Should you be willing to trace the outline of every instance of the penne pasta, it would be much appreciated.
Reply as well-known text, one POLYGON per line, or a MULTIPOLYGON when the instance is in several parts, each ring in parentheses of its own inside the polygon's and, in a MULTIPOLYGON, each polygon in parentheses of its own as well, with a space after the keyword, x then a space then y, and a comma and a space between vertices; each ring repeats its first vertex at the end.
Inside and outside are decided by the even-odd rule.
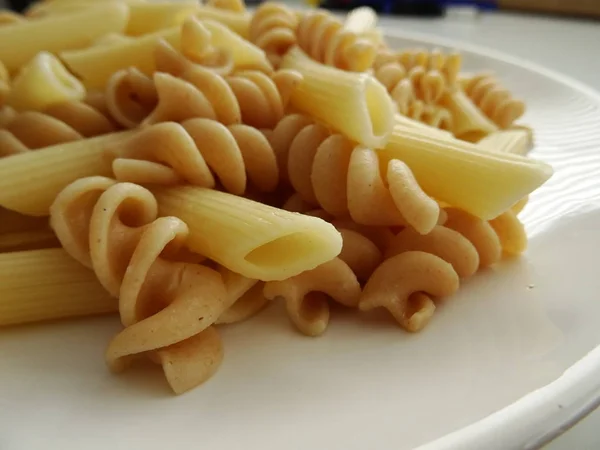
POLYGON ((187 242, 189 249, 216 261, 231 270, 244 276, 265 281, 286 279, 328 261, 341 252, 342 238, 333 226, 320 219, 282 210, 218 191, 195 187, 152 188, 158 202, 160 215, 178 217, 188 225, 190 232, 187 242))
POLYGON ((40 52, 26 65, 22 68, 13 81, 6 103, 18 111, 32 110, 41 111, 53 104, 64 102, 83 100, 86 94, 86 90, 79 80, 69 73, 57 57, 47 52, 40 52))
POLYGON ((196 13, 199 8, 199 3, 195 0, 180 0, 175 2, 171 1, 135 2, 129 4, 130 14, 130 18, 126 30, 126 34, 132 36, 138 36, 150 33, 181 24, 188 17, 196 13))
POLYGON ((462 209, 482 219, 489 220, 501 214, 522 198, 536 189, 552 176, 552 168, 545 163, 520 156, 504 153, 481 152, 475 145, 455 139, 396 126, 386 147, 378 152, 381 161, 398 159, 406 163, 425 192, 438 200, 462 209))
POLYGON ((455 136, 461 139, 471 142, 476 142, 491 133, 498 131, 498 127, 482 113, 472 101, 461 91, 454 91, 451 93, 446 93, 441 100, 441 104, 451 112, 452 116, 452 131, 455 136))
POLYGON ((27 215, 44 216, 49 214, 49 208, 57 194, 70 183, 79 178, 94 175, 111 175, 111 161, 104 156, 104 151, 117 140, 127 136, 131 132, 123 132, 105 135, 94 138, 62 144, 6 158, 0 158, 0 206, 27 215))
POLYGON ((524 128, 513 128, 515 129, 501 130, 490 134, 478 142, 478 146, 487 150, 500 152, 512 153, 525 156, 531 149, 533 144, 532 130, 524 128))
POLYGON ((97 280, 93 272, 81 265, 61 249, 46 249, 0 254, 0 326, 10 325, 64 318, 106 313, 116 311, 117 301, 106 292, 97 280))
POLYGON ((351 139, 361 144, 377 148, 385 144, 393 128, 395 107, 384 86, 371 75, 364 73, 350 73, 314 62, 297 47, 289 51, 282 62, 282 68, 297 70, 304 76, 303 81, 291 95, 290 105, 301 112, 311 115, 351 139))
POLYGON ((86 47, 99 37, 107 33, 116 32, 121 32, 125 29, 128 18, 128 9, 126 5, 115 3, 103 3, 87 9, 67 14, 47 17, 0 27, 0 39, 5 45, 0 46, 0 59, 10 72, 14 72, 40 51, 46 51, 55 53, 67 50, 86 47))
POLYGON ((250 23, 252 15, 248 13, 238 13, 209 6, 203 5, 198 8, 195 14, 197 18, 206 19, 211 19, 224 25, 242 37, 248 40, 249 34, 250 23))

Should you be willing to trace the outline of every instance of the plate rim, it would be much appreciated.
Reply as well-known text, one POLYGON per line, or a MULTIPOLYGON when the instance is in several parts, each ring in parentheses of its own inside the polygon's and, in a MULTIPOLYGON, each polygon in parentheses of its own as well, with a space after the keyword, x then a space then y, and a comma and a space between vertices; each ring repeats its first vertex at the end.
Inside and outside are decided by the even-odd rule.
MULTIPOLYGON (((577 424, 600 406, 600 341, 597 346, 569 367, 555 380, 525 395, 511 404, 473 423, 418 447, 414 450, 468 450, 517 448, 527 450, 540 448, 561 435, 577 424), (511 443, 498 441, 511 435, 511 443)), ((381 24, 384 37, 414 41, 430 46, 445 47, 473 54, 479 57, 492 59, 533 72, 576 90, 600 104, 600 92, 583 82, 554 70, 499 50, 463 41, 432 34, 409 31, 398 31, 381 24)))

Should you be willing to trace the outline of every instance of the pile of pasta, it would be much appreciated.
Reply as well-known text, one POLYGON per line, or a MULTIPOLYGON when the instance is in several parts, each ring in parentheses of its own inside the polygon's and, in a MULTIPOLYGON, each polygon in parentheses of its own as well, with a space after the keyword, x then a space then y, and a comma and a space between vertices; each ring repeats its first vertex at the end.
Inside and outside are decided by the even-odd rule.
POLYGON ((142 1, 50 0, 32 5, 24 14, 0 13, 0 95, 0 326, 117 312, 124 328, 109 343, 105 356, 110 370, 121 371, 141 356, 160 364, 173 391, 180 394, 204 382, 218 369, 224 354, 218 327, 248 319, 273 302, 283 302, 292 323, 307 336, 323 335, 337 304, 362 312, 386 309, 404 330, 418 332, 430 321, 440 300, 455 293, 463 280, 508 255, 523 253, 528 239, 517 216, 530 194, 552 175, 550 166, 525 156, 532 143, 532 130, 516 123, 525 107, 489 73, 463 74, 460 54, 429 50, 388 48, 371 9, 355 9, 343 20, 321 10, 295 11, 280 3, 266 2, 250 13, 241 0, 213 0, 204 6, 194 1, 142 1))

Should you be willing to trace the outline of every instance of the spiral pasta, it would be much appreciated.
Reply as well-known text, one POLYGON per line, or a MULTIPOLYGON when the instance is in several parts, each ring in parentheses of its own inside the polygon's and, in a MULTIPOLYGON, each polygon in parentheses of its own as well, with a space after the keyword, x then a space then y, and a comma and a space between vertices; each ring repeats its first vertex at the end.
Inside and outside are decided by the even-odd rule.
POLYGON ((4 105, 7 98, 10 92, 11 86, 11 82, 9 73, 4 65, 0 60, 0 108, 4 105))
POLYGON ((65 250, 80 263, 94 270, 99 281, 112 296, 119 298, 119 312, 124 329, 112 339, 106 351, 106 360, 110 369, 117 372, 123 370, 134 355, 146 353, 161 364, 168 382, 175 393, 182 393, 202 383, 216 371, 223 357, 222 345, 216 330, 211 326, 232 303, 222 276, 216 271, 204 265, 177 261, 178 252, 184 245, 189 228, 182 221, 173 217, 157 218, 157 204, 152 194, 140 186, 128 183, 119 183, 103 177, 78 179, 59 194, 51 208, 51 223, 65 250))
POLYGON ((316 61, 342 69, 357 72, 363 72, 372 67, 376 54, 376 46, 370 41, 349 30, 344 29, 343 23, 328 12, 321 10, 304 14, 298 25, 296 34, 299 47, 316 61))
POLYGON ((135 128, 145 119, 156 106, 158 100, 156 88, 152 79, 134 67, 113 73, 106 86, 106 106, 112 118, 123 127, 128 128, 135 128))
POLYGON ((278 168, 274 152, 268 141, 260 131, 247 125, 235 124, 227 127, 213 120, 200 118, 186 120, 180 124, 171 122, 161 123, 149 126, 137 132, 132 136, 113 145, 110 150, 113 174, 117 180, 137 183, 170 185, 185 182, 201 187, 214 188, 216 184, 215 175, 225 190, 234 194, 241 195, 246 191, 248 177, 256 189, 261 192, 274 191, 278 183, 278 168))
POLYGON ((513 98, 509 90, 502 86, 498 80, 492 75, 488 73, 481 73, 465 79, 461 83, 466 94, 478 107, 485 115, 501 128, 507 128, 525 113, 525 105, 523 101, 513 98))
POLYGON ((47 108, 42 112, 28 111, 15 115, 0 131, 0 156, 6 156, 61 143, 69 142, 116 131, 116 126, 104 114, 85 103, 80 101, 72 101, 55 104, 47 108))
POLYGON ((350 267, 338 257, 334 259, 315 268, 283 281, 273 281, 265 283, 264 292, 265 297, 271 300, 278 298, 284 299, 289 317, 296 327, 304 334, 311 336, 317 336, 323 333, 328 326, 330 313, 328 297, 347 307, 356 307, 360 296, 361 290, 359 282, 350 267))
POLYGON ((356 146, 341 135, 333 134, 323 126, 298 115, 288 115, 275 128, 270 138, 277 156, 281 171, 287 171, 290 183, 305 202, 311 205, 319 205, 326 211, 336 217, 344 217, 349 214, 356 222, 366 225, 410 225, 422 233, 427 233, 438 221, 439 205, 422 191, 409 169, 401 160, 390 160, 385 169, 387 173, 381 174, 377 152, 366 147, 356 146))
POLYGON ((397 60, 409 71, 415 68, 421 68, 427 71, 433 70, 441 74, 449 87, 454 87, 457 83, 462 64, 462 58, 459 53, 453 52, 446 54, 437 49, 432 50, 420 49, 411 49, 397 52, 397 60))
POLYGON ((281 59, 288 49, 295 45, 297 41, 296 34, 296 30, 298 26, 298 18, 294 11, 283 4, 275 2, 264 2, 259 6, 254 14, 250 23, 249 38, 257 46, 265 51, 269 60, 274 67, 278 67, 281 59))
POLYGON ((359 308, 364 311, 380 307, 386 308, 401 326, 408 331, 415 332, 421 330, 430 320, 436 308, 434 301, 431 297, 446 297, 456 292, 459 286, 459 278, 451 265, 433 254, 420 251, 408 251, 389 258, 380 265, 369 279, 364 288, 359 303, 359 308))

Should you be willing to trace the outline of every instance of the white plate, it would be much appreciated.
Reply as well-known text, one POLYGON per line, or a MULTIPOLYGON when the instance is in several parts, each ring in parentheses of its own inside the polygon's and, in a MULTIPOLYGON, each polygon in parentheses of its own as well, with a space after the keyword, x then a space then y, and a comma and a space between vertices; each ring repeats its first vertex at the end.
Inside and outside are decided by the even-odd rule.
MULTIPOLYGON (((180 397, 172 397, 158 368, 151 366, 113 377, 104 366, 103 350, 110 337, 120 328, 115 317, 15 328, 0 333, 0 450, 65 449, 105 450, 187 448, 266 450, 299 450, 410 449, 424 444, 424 449, 489 449, 536 448, 562 431, 598 404, 600 389, 600 298, 600 278, 596 266, 600 245, 600 95, 575 82, 522 61, 452 43, 464 53, 467 67, 492 69, 529 104, 525 121, 537 129, 535 156, 554 164, 557 174, 535 195, 523 215, 532 239, 526 256, 473 277, 438 312, 429 328, 417 336, 405 333, 387 319, 365 321, 352 314, 335 317, 326 335, 316 340, 297 335, 279 309, 273 308, 252 321, 223 330, 227 357, 217 375, 202 387, 180 397)), ((397 47, 405 41, 392 36, 389 43, 397 47)), ((424 45, 428 39, 417 37, 410 43, 424 45)))

